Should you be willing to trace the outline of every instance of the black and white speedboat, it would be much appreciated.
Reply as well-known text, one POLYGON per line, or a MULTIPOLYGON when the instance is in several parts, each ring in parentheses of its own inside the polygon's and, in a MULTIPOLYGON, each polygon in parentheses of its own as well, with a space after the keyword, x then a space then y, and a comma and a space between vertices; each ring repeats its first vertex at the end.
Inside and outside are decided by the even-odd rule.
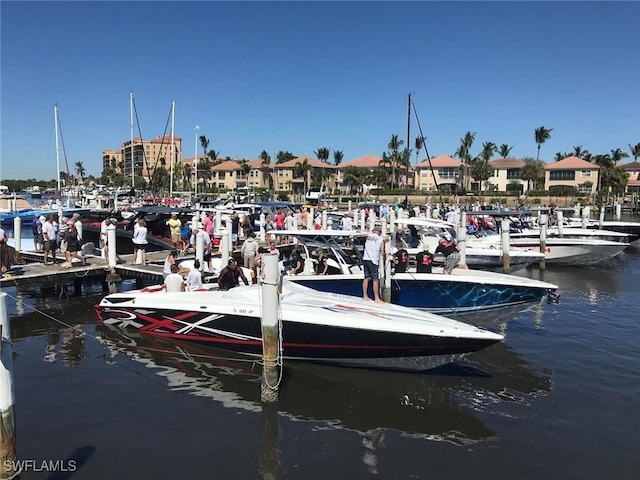
MULTIPOLYGON (((370 367, 415 370, 423 370, 454 361, 459 355, 480 350, 502 340, 502 336, 478 327, 433 314, 395 305, 366 302, 359 298, 316 291, 284 280, 280 308, 283 358, 370 367)), ((262 356, 261 321, 261 287, 256 285, 224 291, 217 290, 170 293, 148 289, 109 294, 95 307, 102 323, 137 330, 168 339, 182 340, 225 349, 253 356, 262 356)))

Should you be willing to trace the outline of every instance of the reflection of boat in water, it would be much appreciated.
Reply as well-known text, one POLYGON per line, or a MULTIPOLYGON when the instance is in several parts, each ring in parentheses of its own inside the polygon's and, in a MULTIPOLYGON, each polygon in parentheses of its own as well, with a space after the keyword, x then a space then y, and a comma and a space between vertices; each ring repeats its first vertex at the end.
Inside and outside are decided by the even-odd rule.
MULTIPOLYGON (((328 426, 366 432, 381 429, 395 430, 404 434, 463 445, 493 438, 495 434, 468 410, 459 406, 450 390, 439 386, 441 376, 379 371, 343 369, 331 366, 288 361, 285 365, 285 376, 277 406, 279 414, 294 420, 327 422, 328 426)), ((171 342, 136 332, 125 332, 114 327, 99 325, 102 341, 110 351, 112 360, 117 353, 122 353, 151 369, 166 380, 170 389, 212 399, 228 407, 257 412, 261 411, 260 394, 261 372, 255 363, 231 358, 228 352, 182 343, 171 342)))

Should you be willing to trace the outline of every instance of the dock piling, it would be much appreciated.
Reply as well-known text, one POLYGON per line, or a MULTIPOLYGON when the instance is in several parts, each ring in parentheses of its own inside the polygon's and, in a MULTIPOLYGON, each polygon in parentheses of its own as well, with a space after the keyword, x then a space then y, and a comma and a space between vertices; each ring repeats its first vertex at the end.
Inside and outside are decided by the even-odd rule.
POLYGON ((548 218, 547 214, 543 213, 539 215, 540 239, 540 251, 543 255, 540 260, 540 269, 546 269, 546 248, 547 228, 548 218))
POLYGON ((510 234, 509 227, 510 221, 507 219, 501 219, 501 244, 502 248, 503 270, 504 273, 510 273, 510 234))
POLYGON ((6 480, 14 478, 20 474, 20 469, 17 461, 16 444, 16 434, 14 410, 14 403, 15 397, 13 379, 13 357, 10 326, 6 306, 6 293, 0 291, 0 352, 1 356, 0 375, 0 480, 6 480))
POLYGON ((265 255, 262 260, 263 264, 263 273, 261 289, 262 299, 261 325, 262 333, 263 361, 263 372, 261 388, 261 402, 272 403, 278 399, 279 376, 278 361, 279 357, 280 335, 278 318, 279 314, 279 288, 280 274, 278 264, 278 257, 274 255, 265 255))

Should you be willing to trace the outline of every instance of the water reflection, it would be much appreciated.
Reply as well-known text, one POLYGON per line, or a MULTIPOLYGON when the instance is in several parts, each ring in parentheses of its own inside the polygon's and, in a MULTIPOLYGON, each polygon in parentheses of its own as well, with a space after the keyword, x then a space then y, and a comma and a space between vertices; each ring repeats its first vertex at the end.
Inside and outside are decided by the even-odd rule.
MULTIPOLYGON (((385 430, 394 430, 402 435, 462 445, 495 438, 496 434, 477 417, 478 406, 466 400, 477 395, 502 402, 523 402, 522 398, 548 391, 551 386, 549 378, 537 373, 504 344, 497 344, 498 349, 488 348, 485 356, 471 357, 467 362, 438 369, 429 374, 422 374, 355 369, 300 362, 288 362, 277 406, 278 413, 294 421, 321 421, 326 429, 342 428, 361 432, 365 449, 363 460, 372 472, 376 469, 375 450, 383 445, 385 430)), ((154 370, 167 380, 169 388, 217 400, 227 407, 265 413, 260 402, 260 366, 251 361, 243 361, 228 357, 226 352, 162 340, 135 332, 124 334, 122 330, 111 327, 98 326, 102 341, 109 351, 104 359, 112 363, 120 352, 154 370)), ((266 455, 262 460, 271 466, 275 460, 266 455)))

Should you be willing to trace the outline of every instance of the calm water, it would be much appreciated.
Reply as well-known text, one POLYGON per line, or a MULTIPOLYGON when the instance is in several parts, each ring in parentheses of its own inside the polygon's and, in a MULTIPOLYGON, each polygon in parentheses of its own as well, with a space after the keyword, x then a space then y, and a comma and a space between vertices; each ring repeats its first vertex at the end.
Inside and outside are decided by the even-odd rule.
POLYGON ((276 408, 263 408, 260 402, 260 367, 228 357, 224 353, 138 337, 127 338, 116 332, 96 329, 93 305, 101 299, 100 284, 88 286, 83 297, 60 297, 59 293, 7 288, 13 339, 19 458, 41 460, 75 459, 79 468, 75 473, 27 472, 23 479, 179 479, 325 479, 329 478, 434 479, 486 478, 565 479, 638 479, 640 468, 640 331, 637 293, 640 282, 640 249, 631 249, 607 263, 590 268, 525 269, 517 274, 558 283, 562 292, 560 305, 541 305, 504 325, 505 342, 429 373, 414 374, 360 370, 295 363, 286 364, 284 381, 276 408), (83 330, 83 337, 40 312, 83 330))

